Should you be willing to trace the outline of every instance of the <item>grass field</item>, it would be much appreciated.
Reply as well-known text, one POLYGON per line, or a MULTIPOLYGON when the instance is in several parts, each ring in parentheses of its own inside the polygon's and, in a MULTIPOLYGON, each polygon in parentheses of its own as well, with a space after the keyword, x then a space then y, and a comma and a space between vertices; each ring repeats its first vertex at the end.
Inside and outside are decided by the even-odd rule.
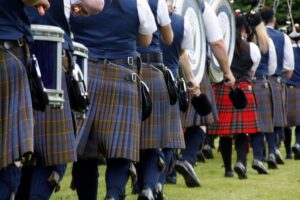
MULTIPOLYGON (((199 188, 190 189, 185 186, 183 178, 178 175, 177 185, 167 185, 164 191, 169 200, 300 200, 300 161, 286 160, 285 166, 279 166, 281 169, 270 171, 270 175, 259 175, 251 168, 252 152, 249 154, 248 161, 248 180, 239 180, 236 175, 231 179, 226 179, 223 177, 224 173, 224 168, 222 168, 222 162, 219 154, 214 150, 215 159, 209 160, 205 163, 198 164, 195 168, 203 186, 199 188)), ((76 200, 77 198, 76 193, 70 190, 69 187, 71 178, 69 166, 67 173, 62 182, 62 187, 60 192, 52 196, 51 200, 76 200)), ((98 199, 103 200, 105 193, 104 172, 105 168, 100 166, 99 189, 98 199)), ((127 188, 127 200, 134 200, 138 197, 130 194, 130 181, 127 188)), ((283 150, 281 155, 284 155, 283 150)))

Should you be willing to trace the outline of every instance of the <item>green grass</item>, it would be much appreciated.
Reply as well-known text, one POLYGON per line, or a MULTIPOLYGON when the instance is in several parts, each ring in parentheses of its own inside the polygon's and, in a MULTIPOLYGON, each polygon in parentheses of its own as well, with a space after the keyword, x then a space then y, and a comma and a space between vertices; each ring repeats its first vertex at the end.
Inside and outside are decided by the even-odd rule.
MULTIPOLYGON (((224 168, 222 168, 222 161, 220 157, 220 154, 214 151, 215 159, 209 160, 204 164, 198 164, 195 168, 203 186, 199 188, 190 189, 185 186, 183 178, 179 175, 177 181, 177 185, 167 185, 165 188, 165 194, 168 198, 168 200, 244 200, 300 200, 300 161, 286 160, 285 166, 279 166, 281 169, 270 171, 270 175, 259 175, 251 168, 252 152, 249 154, 248 161, 248 180, 238 180, 236 173, 233 179, 224 178, 224 168)), ((76 200, 77 198, 76 193, 69 189, 71 179, 70 166, 61 184, 61 191, 53 195, 51 199, 54 200, 76 200)), ((98 199, 104 199, 105 191, 104 174, 105 168, 100 166, 99 189, 98 199)), ((127 188, 127 200, 133 200, 137 199, 137 196, 130 195, 130 181, 127 188)))

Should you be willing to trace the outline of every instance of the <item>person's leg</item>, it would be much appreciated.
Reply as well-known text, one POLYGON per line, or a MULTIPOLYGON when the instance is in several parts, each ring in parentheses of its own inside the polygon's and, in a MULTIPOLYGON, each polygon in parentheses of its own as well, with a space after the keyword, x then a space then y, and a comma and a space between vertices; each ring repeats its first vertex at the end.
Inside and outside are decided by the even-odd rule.
POLYGON ((264 139, 264 134, 262 133, 256 133, 258 134, 254 134, 250 135, 252 149, 253 151, 253 159, 252 168, 256 170, 259 174, 268 174, 268 172, 266 168, 264 167, 263 162, 263 157, 264 139))
POLYGON ((22 169, 22 173, 20 185, 18 189, 18 191, 16 195, 15 200, 29 200, 31 184, 30 184, 32 180, 32 176, 34 169, 34 167, 32 166, 23 166, 22 169))
POLYGON ((14 165, 9 165, 9 166, 5 168, 0 170, 0 199, 6 200, 10 200, 17 192, 21 179, 21 169, 14 165))
POLYGON ((99 175, 98 168, 98 161, 97 159, 89 160, 78 159, 78 161, 73 163, 72 173, 74 190, 75 189, 76 190, 78 197, 79 200, 97 200, 98 184, 98 179, 99 175))
POLYGON ((32 175, 31 185, 30 192, 30 200, 46 200, 50 199, 51 195, 52 195, 53 191, 59 189, 59 183, 62 179, 65 173, 67 165, 56 165, 54 166, 47 167, 39 166, 35 166, 32 175))
POLYGON ((232 177, 230 176, 229 176, 232 171, 232 138, 230 137, 220 137, 220 146, 219 146, 223 161, 225 169, 225 176, 228 177, 232 177))
POLYGON ((235 171, 240 179, 246 179, 247 177, 247 162, 248 144, 248 137, 244 134, 238 134, 235 139, 235 147, 237 155, 237 162, 234 168, 235 171))
POLYGON ((165 168, 163 172, 161 174, 159 179, 159 183, 163 185, 166 183, 167 176, 168 176, 172 160, 174 160, 173 155, 174 157, 174 150, 172 149, 163 149, 164 156, 165 168))
POLYGON ((107 168, 105 176, 106 184, 106 199, 112 198, 115 200, 124 200, 125 198, 125 190, 129 177, 129 171, 131 163, 131 161, 130 160, 120 159, 108 159, 107 162, 107 168))
POLYGON ((275 155, 276 149, 276 139, 277 133, 275 132, 279 131, 277 127, 275 127, 273 133, 267 133, 265 134, 268 145, 268 160, 267 158, 268 168, 271 169, 278 169, 275 155))
POLYGON ((296 137, 296 141, 293 147, 292 146, 292 150, 294 154, 294 159, 296 160, 300 160, 300 126, 296 126, 295 133, 296 137))
POLYGON ((284 143, 286 151, 286 159, 291 159, 292 157, 292 151, 291 147, 292 141, 292 128, 290 127, 286 127, 284 130, 284 143))
POLYGON ((194 165, 196 161, 197 153, 201 144, 203 143, 203 141, 205 134, 203 130, 199 127, 198 126, 196 127, 191 127, 187 128, 185 134, 184 132, 184 137, 186 145, 186 149, 182 150, 181 153, 180 158, 187 161, 192 165, 194 165))

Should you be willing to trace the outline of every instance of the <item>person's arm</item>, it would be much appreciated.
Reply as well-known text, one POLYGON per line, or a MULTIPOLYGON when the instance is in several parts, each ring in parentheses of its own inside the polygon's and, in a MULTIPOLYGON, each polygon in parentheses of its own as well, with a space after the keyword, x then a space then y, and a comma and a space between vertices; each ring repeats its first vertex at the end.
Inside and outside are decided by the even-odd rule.
POLYGON ((50 4, 48 0, 22 0, 22 2, 26 5, 33 6, 37 8, 38 12, 41 16, 45 15, 45 11, 50 8, 50 4))
POLYGON ((186 50, 182 50, 181 54, 180 59, 181 66, 185 76, 188 82, 192 83, 192 87, 188 87, 188 92, 193 96, 198 96, 201 94, 200 87, 200 83, 196 80, 192 71, 192 66, 189 60, 188 55, 186 50))
POLYGON ((260 63, 261 59, 261 54, 259 49, 257 45, 251 42, 249 43, 250 45, 250 56, 253 63, 250 73, 250 76, 253 77, 254 77, 256 71, 260 63))
POLYGON ((140 45, 145 46, 149 46, 151 43, 153 34, 157 29, 154 17, 152 12, 150 8, 147 0, 137 0, 137 2, 138 14, 140 23, 139 30, 139 34, 137 38, 137 41, 140 45))
POLYGON ((169 16, 169 12, 167 4, 165 0, 160 0, 158 1, 157 12, 157 21, 160 26, 160 31, 163 42, 167 45, 171 45, 173 41, 173 31, 171 25, 171 21, 169 16))
POLYGON ((269 70, 269 74, 270 76, 275 74, 277 67, 277 56, 275 46, 272 40, 270 38, 269 40, 269 58, 268 62, 269 70))
POLYGON ((217 16, 208 3, 205 3, 205 9, 203 13, 203 17, 204 23, 207 42, 208 42, 214 55, 219 63, 222 71, 223 71, 224 75, 225 84, 231 87, 233 87, 234 83, 235 83, 235 79, 231 71, 229 64, 228 54, 226 46, 224 40, 223 41, 222 31, 219 24, 217 16))
POLYGON ((292 76, 295 65, 294 60, 294 56, 292 44, 290 38, 285 34, 284 33, 285 38, 284 51, 283 68, 285 75, 286 79, 290 79, 292 76))
POLYGON ((102 11, 104 7, 104 0, 71 0, 71 4, 72 4, 71 8, 72 12, 75 16, 83 15, 87 16, 96 14, 102 11))

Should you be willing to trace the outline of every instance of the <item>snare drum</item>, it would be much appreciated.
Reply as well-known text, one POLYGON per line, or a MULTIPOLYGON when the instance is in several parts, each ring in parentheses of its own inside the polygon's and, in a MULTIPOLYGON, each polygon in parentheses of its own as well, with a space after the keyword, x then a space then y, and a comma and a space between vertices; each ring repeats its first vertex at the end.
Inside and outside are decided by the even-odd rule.
POLYGON ((78 65, 80 69, 83 74, 85 84, 87 87, 88 81, 88 48, 81 44, 76 42, 73 42, 74 50, 73 54, 75 58, 75 60, 78 65))
POLYGON ((32 54, 35 54, 39 63, 41 74, 41 78, 46 89, 49 101, 49 105, 53 108, 62 108, 64 101, 64 92, 62 89, 62 45, 64 41, 64 32, 61 28, 53 26, 41 25, 31 25, 31 29, 34 40, 34 44, 30 45, 30 50, 32 54))

